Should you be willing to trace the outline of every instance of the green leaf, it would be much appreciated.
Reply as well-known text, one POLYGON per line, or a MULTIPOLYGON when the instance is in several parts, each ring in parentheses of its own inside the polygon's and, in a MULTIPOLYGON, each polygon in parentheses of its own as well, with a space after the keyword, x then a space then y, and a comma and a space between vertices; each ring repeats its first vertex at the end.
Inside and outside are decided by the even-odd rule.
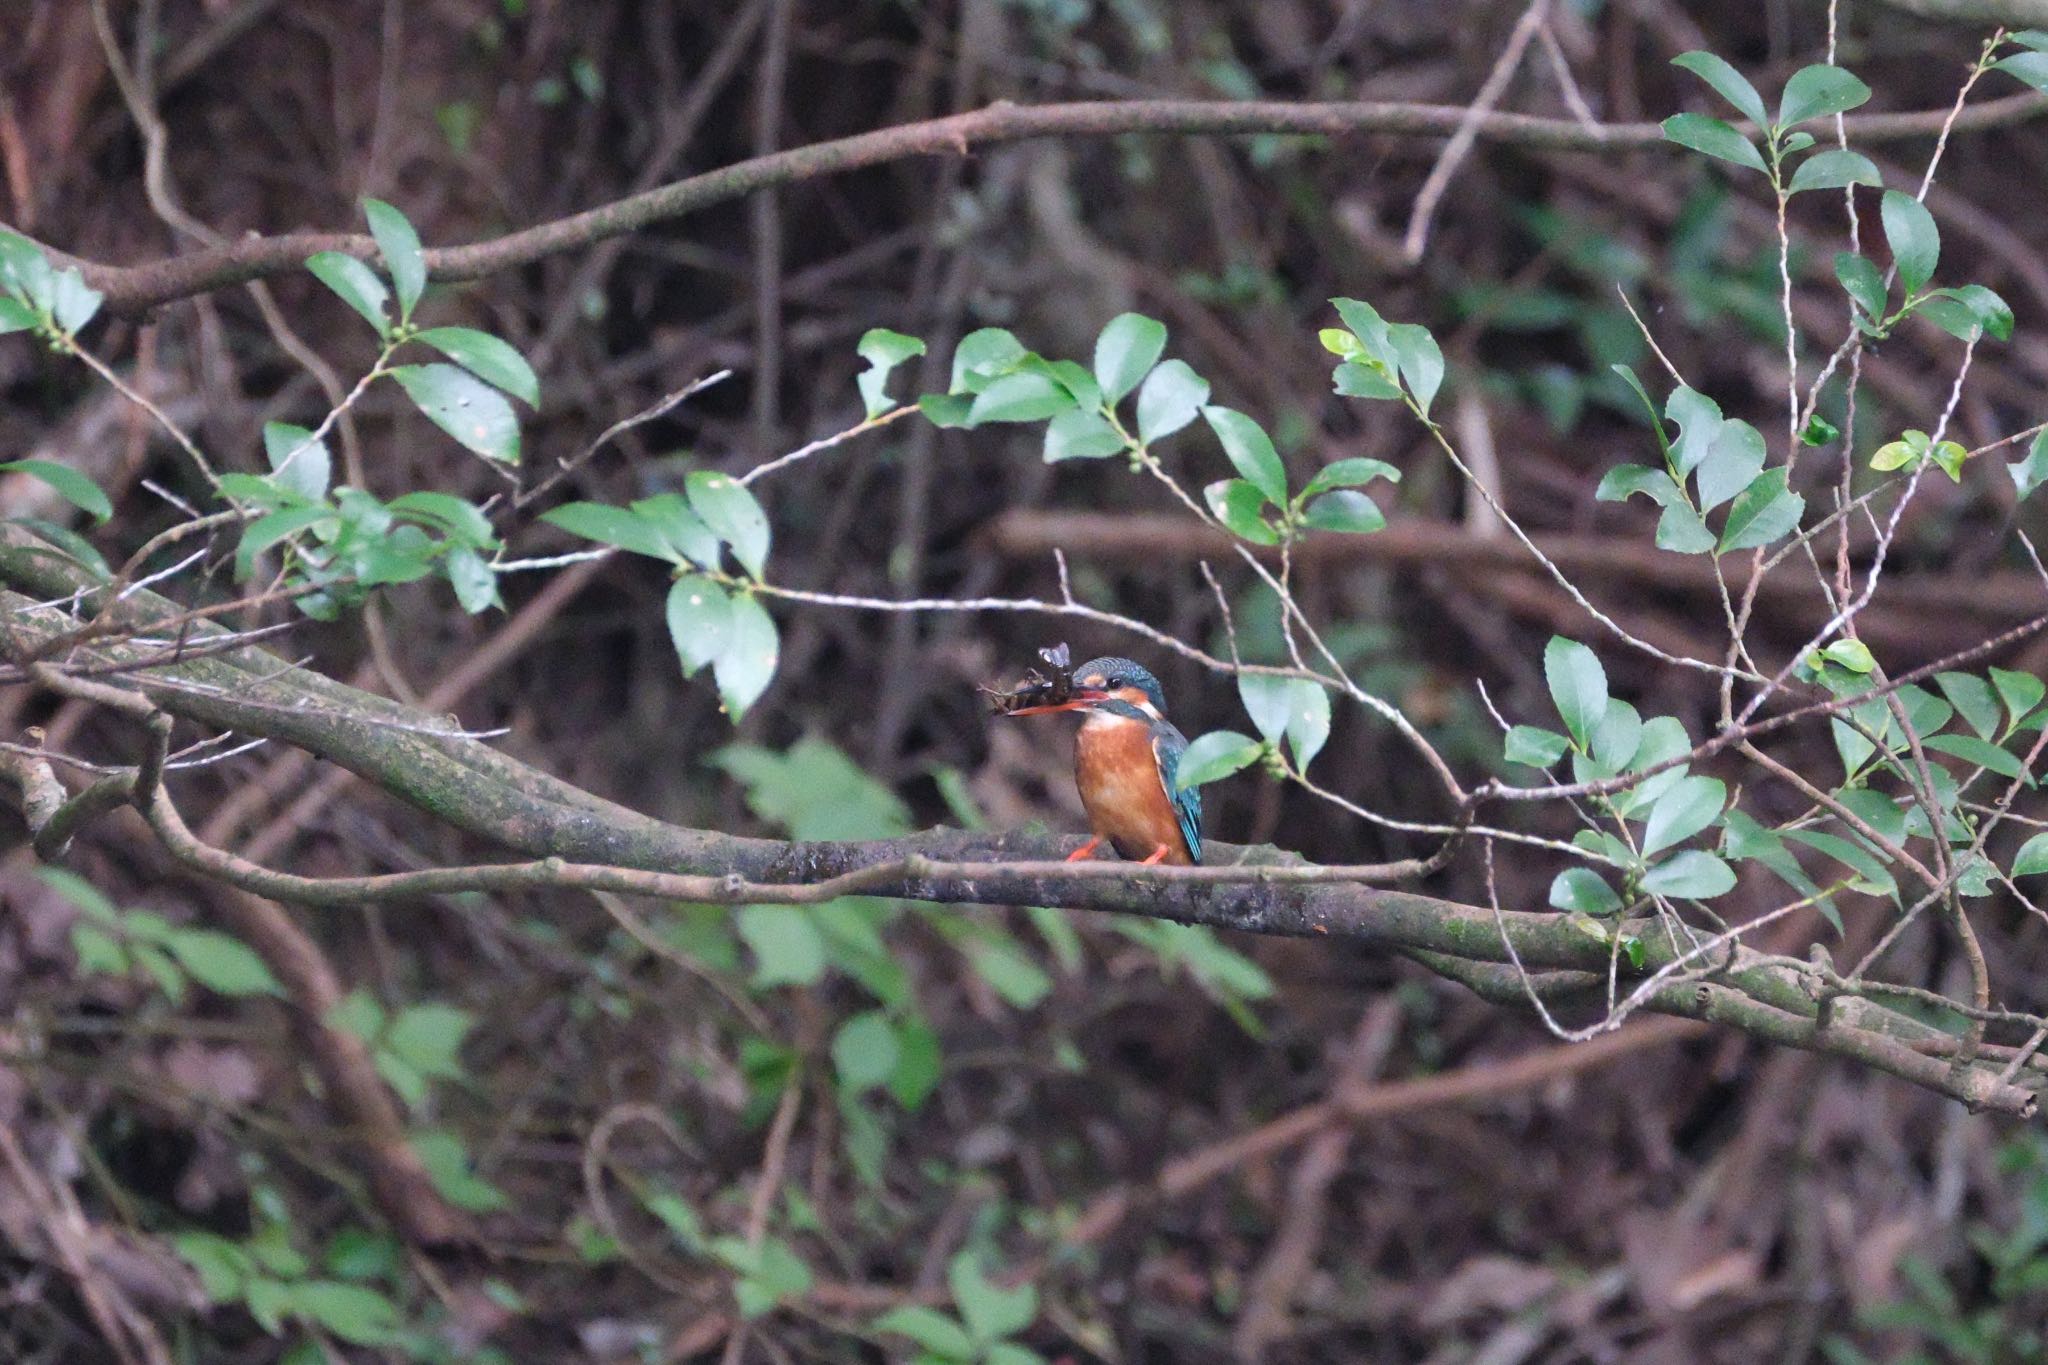
POLYGON ((2011 870, 2012 877, 2035 875, 2048 871, 2048 831, 2031 836, 2017 852, 2011 870))
POLYGON ((444 532, 452 542, 478 549, 492 549, 497 543, 491 524, 481 509, 461 498, 431 490, 425 490, 403 495, 386 504, 386 510, 395 515, 426 524, 444 532))
POLYGON ((1992 69, 2004 71, 2037 90, 2048 94, 2048 54, 2040 51, 2032 51, 2007 56, 1992 64, 1992 69))
POLYGON ((2006 729, 2008 734, 2040 704, 2048 692, 2048 684, 2034 674, 1993 667, 1989 671, 1991 683, 2006 708, 2008 718, 2006 729))
POLYGON ((460 606, 471 616, 504 605, 498 587, 496 570, 476 551, 465 546, 456 546, 448 552, 443 561, 444 571, 460 606))
POLYGON ((1987 740, 1961 735, 1937 735, 1922 740, 1924 748, 1956 757, 1966 762, 2011 779, 2022 780, 2029 788, 2036 784, 2018 758, 1987 740))
POLYGON ((1716 855, 1700 850, 1685 850, 1650 868, 1643 876, 1641 884, 1644 891, 1656 895, 1689 899, 1709 899, 1724 894, 1735 886, 1736 876, 1727 863, 1716 855))
POLYGON ((723 564, 723 552, 720 538, 691 507, 683 493, 670 491, 635 500, 629 510, 648 524, 667 547, 664 557, 678 563, 685 560, 703 569, 720 570, 723 564))
POLYGON ((1216 434, 1232 464, 1242 476, 1275 504, 1284 503, 1288 495, 1284 466, 1269 436, 1256 421, 1240 412, 1222 406, 1209 406, 1202 409, 1202 414, 1216 434))
POLYGON ((1683 501, 1680 490, 1668 472, 1639 465, 1625 464, 1610 469, 1602 478, 1594 493, 1597 501, 1623 501, 1637 494, 1644 494, 1664 508, 1683 501))
POLYGON ((1402 477, 1401 471, 1384 461, 1363 457, 1352 457, 1338 460, 1318 471, 1304 488, 1299 496, 1304 500, 1332 488, 1358 486, 1380 479, 1398 483, 1402 477))
POLYGON ((1856 875, 1853 887, 1868 894, 1879 895, 1896 895, 1897 883, 1877 857, 1859 842, 1826 832, 1803 829, 1788 829, 1783 832, 1784 839, 1811 847, 1848 866, 1856 875))
POLYGON ((1751 484, 1764 467, 1766 460, 1766 445, 1761 433, 1749 423, 1740 419, 1726 419, 1721 424, 1712 448, 1695 473, 1699 511, 1704 515, 1736 496, 1751 484))
POLYGON ((1800 434, 1800 441, 1804 446, 1815 447, 1830 444, 1841 437, 1841 429, 1820 414, 1816 413, 1809 417, 1807 424, 1800 434))
POLYGON ((1301 517, 1301 525, 1310 529, 1366 534, 1379 531, 1386 526, 1386 518, 1374 501, 1363 493, 1349 489, 1341 489, 1320 495, 1308 505, 1301 517))
POLYGON ((942 395, 929 394, 919 397, 918 408, 933 425, 943 428, 965 428, 973 403, 973 396, 968 394, 942 395))
POLYGON ((1124 313, 1113 319, 1102 330, 1095 345, 1093 361, 1094 375, 1101 389, 1102 401, 1112 407, 1139 385, 1159 361, 1167 340, 1167 329, 1161 322, 1136 313, 1124 313))
POLYGON ((1443 358, 1438 344, 1428 329, 1418 324, 1406 323, 1388 326, 1388 340, 1397 358, 1399 373, 1425 418, 1441 385, 1445 370, 1443 358))
POLYGON ((890 1094, 905 1112, 917 1112, 936 1087, 942 1075, 942 1058, 939 1040, 934 1030, 915 1017, 902 1022, 898 1030, 899 1060, 887 1083, 890 1094))
POLYGON ((779 657, 779 636, 773 621, 752 593, 732 597, 729 630, 725 647, 712 663, 723 706, 730 719, 736 724, 772 681, 779 657))
POLYGON ((390 296, 387 287, 369 266, 346 253, 330 251, 315 254, 305 262, 310 272, 373 326, 380 336, 388 336, 391 324, 385 313, 385 306, 390 296))
POLYGON ((1100 413, 1074 408, 1058 413, 1048 425, 1043 448, 1043 457, 1046 463, 1055 463, 1070 459, 1098 459, 1117 454, 1127 449, 1124 437, 1100 413))
POLYGON ((1268 504, 1264 494, 1255 486, 1243 479, 1227 479, 1208 484, 1204 490, 1204 498, 1212 513, 1233 533, 1256 544, 1271 545, 1279 543, 1279 534, 1265 519, 1264 514, 1268 504))
POLYGON ((1760 126, 1769 123, 1764 102, 1752 84, 1725 60, 1712 52, 1697 50, 1684 53, 1671 59, 1671 63, 1698 76, 1732 105, 1746 118, 1760 126))
POLYGON ((732 615, 731 600, 719 585, 699 575, 690 575, 677 579, 668 595, 665 612, 668 629, 686 677, 690 677, 722 655, 729 639, 732 615))
POLYGON ((1369 361, 1348 361, 1336 367, 1332 375, 1334 391, 1341 396, 1374 400, 1393 400, 1402 397, 1402 390, 1385 369, 1376 362, 1369 361))
POLYGON ((397 1308, 385 1294, 366 1286, 330 1280, 302 1280, 290 1284, 287 1297, 290 1306, 297 1314, 352 1345, 379 1346, 399 1340, 401 1321, 397 1308))
POLYGON ((582 538, 675 563, 683 562, 679 553, 647 518, 632 510, 600 503, 579 502, 562 505, 541 515, 541 520, 582 538))
POLYGON ((1027 1282, 1010 1289, 1003 1289, 989 1280, 983 1271, 978 1253, 964 1250, 954 1257, 948 1266, 948 1287, 969 1331, 978 1342, 988 1344, 1021 1332, 1037 1317, 1037 1295, 1035 1287, 1027 1282))
POLYGON ((0 464, 0 472, 21 473, 45 483, 62 498, 94 518, 97 523, 105 523, 112 515, 112 505, 105 494, 90 477, 66 465, 39 459, 24 459, 0 464))
POLYGON ((1818 152, 1801 163, 1793 176, 1788 192, 1794 194, 1811 190, 1844 188, 1853 185, 1882 186, 1882 177, 1876 167, 1867 157, 1855 152, 1837 148, 1818 152))
POLYGON ((2048 480, 2048 431, 2043 431, 2030 442, 2027 457, 2006 466, 2014 484, 2017 497, 2024 499, 2048 480))
POLYGON ((103 930, 90 924, 74 923, 71 929, 71 940, 80 972, 86 974, 127 975, 131 965, 127 952, 120 943, 103 930))
POLYGON ((1885 318, 1888 303, 1888 293, 1881 274, 1873 262, 1867 258, 1851 252, 1840 252, 1833 258, 1836 277, 1857 307, 1874 322, 1885 318))
POLYGON ((230 996, 271 995, 284 996, 283 990, 261 957, 238 939, 219 931, 198 929, 179 929, 167 936, 164 946, 192 978, 215 993, 230 996))
POLYGON ((943 1362, 962 1362, 974 1360, 976 1353, 975 1344, 964 1327, 953 1319, 932 1309, 915 1305, 904 1305, 891 1310, 870 1322, 870 1331, 906 1337, 943 1362))
POLYGON ((1004 375, 994 379, 976 396, 968 412, 967 425, 971 427, 993 422, 1000 423, 1039 421, 1073 408, 1073 400, 1063 388, 1044 374, 1019 372, 1004 375))
POLYGON ((468 449, 487 458, 506 463, 518 463, 520 456, 520 435, 516 415, 504 395, 458 366, 437 363, 394 367, 390 372, 417 406, 434 423, 468 449))
POLYGON ((475 329, 460 327, 440 327, 419 331, 413 339, 434 348, 478 377, 537 409, 540 403, 538 379, 528 362, 514 347, 497 337, 475 329))
POLYGON ((1978 735, 1987 740, 1994 739, 1999 729, 2000 705, 1992 687, 1982 679, 1970 674, 1951 671, 1936 674, 1935 682, 1943 694, 1978 735))
POLYGON ((896 1030, 882 1010, 869 1010, 850 1017, 835 1031, 831 1052, 840 1088, 847 1093, 858 1094, 885 1084, 896 1070, 900 1057, 900 1047, 896 1030))
POLYGON ((74 267, 54 273, 51 294, 51 314, 58 327, 67 334, 75 335, 97 314, 104 298, 102 294, 86 285, 80 271, 74 267))
POLYGON ((1865 643, 1856 639, 1841 639, 1827 646, 1822 652, 1824 658, 1853 673, 1866 674, 1872 672, 1876 665, 1874 657, 1865 643))
POLYGON ((1241 700, 1258 733, 1270 743, 1277 743, 1285 733, 1293 703, 1292 688, 1293 679, 1270 674, 1240 673, 1236 680, 1241 700))
POLYGON ((1560 636, 1554 636, 1547 645, 1544 658, 1545 676, 1550 693, 1568 732, 1582 749, 1589 747, 1595 727, 1605 718, 1609 693, 1604 669, 1594 652, 1584 645, 1560 636))
POLYGON ((1617 773, 1626 769, 1633 759, 1642 736, 1643 726, 1639 713, 1633 705, 1621 699, 1610 698, 1604 716, 1594 732, 1591 748, 1594 760, 1607 771, 1617 773))
POLYGON ((1331 299, 1331 303, 1348 329, 1359 339, 1365 352, 1378 362, 1382 372, 1391 371, 1397 363, 1389 339, 1389 326, 1374 307, 1366 302, 1352 298, 1338 297, 1331 299))
MULTIPOLYGON (((49 311, 53 273, 48 259, 38 244, 19 234, 0 227, 0 285, 19 295, 34 313, 49 311)), ((28 325, 37 325, 39 317, 28 325)))
POLYGON ((1622 908, 1622 901, 1600 873, 1585 867, 1574 867, 1559 873, 1550 885, 1548 903, 1555 908, 1599 916, 1614 913, 1622 908))
POLYGON ((265 515, 246 526, 239 542, 236 555, 236 579, 245 582, 253 572, 256 558, 271 546, 301 533, 318 523, 335 520, 331 509, 322 506, 309 508, 293 508, 265 515))
POLYGON ((1181 757, 1175 776, 1175 787, 1182 790, 1198 787, 1221 779, 1237 772, 1257 760, 1264 749, 1260 742, 1240 733, 1226 730, 1207 733, 1194 740, 1181 757))
POLYGON ((310 501, 317 501, 325 497, 331 480, 332 456, 324 440, 315 440, 310 429, 280 422, 265 422, 263 436, 267 458, 272 470, 271 478, 278 485, 310 501))
POLYGON ((864 333, 857 346, 857 355, 868 362, 868 368, 856 377, 857 386, 863 400, 866 418, 871 420, 897 406, 896 401, 886 393, 886 384, 893 369, 908 360, 924 355, 928 349, 921 339, 878 326, 864 333))
POLYGON ((751 982, 758 987, 813 984, 822 977, 826 961, 824 941, 808 909, 787 905, 751 905, 740 908, 737 918, 737 929, 756 959, 756 968, 751 982))
POLYGON ((957 344, 951 368, 949 394, 982 393, 995 378, 1012 370, 1029 354, 1012 333, 1001 328, 982 328, 968 334, 957 344))
POLYGON ((685 480, 685 491, 691 509, 718 538, 730 546, 737 560, 755 580, 761 579, 772 536, 767 519, 752 493, 735 479, 718 471, 692 471, 685 480))
POLYGON ((963 948, 978 975, 1011 1007, 1022 1010, 1034 1009, 1051 991, 1053 983, 1048 975, 1014 943, 1005 937, 970 940, 963 948))
POLYGON ((470 1212, 483 1213, 496 1212, 510 1207, 511 1201, 502 1191, 475 1173, 467 1151, 457 1135, 447 1131, 427 1130, 411 1134, 410 1142, 436 1191, 451 1204, 470 1212))
POLYGON ((428 1003, 405 1008, 394 1015, 383 1039, 383 1044, 424 1075, 449 1079, 459 1078, 463 1073, 457 1053, 476 1021, 469 1012, 445 1004, 428 1003))
POLYGON ((1900 191, 1887 190, 1881 200, 1881 216, 1886 238, 1892 252, 1900 280, 1908 296, 1917 295, 1933 276, 1940 254, 1939 231, 1932 216, 1924 206, 1912 196, 1900 191))
POLYGON ((1816 64, 1799 69, 1788 81, 1782 95, 1777 123, 1781 130, 1805 121, 1851 110, 1868 101, 1871 92, 1867 84, 1846 70, 1832 65, 1816 64))
POLYGON ((1760 152, 1750 140, 1723 120, 1692 113, 1680 113, 1665 119, 1661 126, 1666 139, 1707 155, 1767 174, 1768 168, 1760 152))
POLYGON ((1305 772, 1327 741, 1331 724, 1331 707, 1328 693, 1321 685, 1305 679, 1295 679, 1291 681, 1289 715, 1286 736, 1294 755, 1297 771, 1305 772))
POLYGON ((1516 724, 1507 733, 1504 743, 1504 756, 1506 761, 1536 768, 1546 768, 1560 760, 1571 745, 1565 736, 1543 728, 1516 724))
POLYGON ((1689 775, 1669 788, 1650 810, 1641 845, 1641 853, 1647 858, 1690 837, 1709 827, 1720 815, 1726 803, 1726 786, 1720 779, 1689 775))
POLYGON ((1136 408, 1139 440, 1148 445, 1184 428, 1194 421, 1209 398, 1210 386, 1183 361, 1175 359, 1162 362, 1153 369, 1139 388, 1136 408))
POLYGON ((1713 399, 1681 384, 1673 390, 1666 403, 1664 416, 1680 427, 1681 436, 1672 446, 1672 464, 1678 478, 1683 479, 1706 460, 1719 440, 1724 420, 1721 410, 1713 399))
POLYGON ((41 322, 39 315, 29 306, 12 298, 0 297, 0 335, 37 328, 41 322))
POLYGON ((365 198, 363 207, 369 226, 392 277, 399 301, 401 321, 408 321, 426 283, 426 269, 417 233, 404 214, 386 202, 373 198, 365 198))
POLYGON ((1780 467, 1764 472, 1736 497, 1729 510, 1718 549, 1722 553, 1765 546, 1798 528, 1804 509, 1804 497, 1787 489, 1787 471, 1780 467))

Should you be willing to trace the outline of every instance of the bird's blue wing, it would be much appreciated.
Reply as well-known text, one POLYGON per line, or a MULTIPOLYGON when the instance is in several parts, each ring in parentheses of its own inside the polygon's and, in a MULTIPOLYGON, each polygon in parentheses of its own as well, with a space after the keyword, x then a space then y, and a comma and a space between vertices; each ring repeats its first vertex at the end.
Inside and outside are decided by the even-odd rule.
POLYGON ((1197 864, 1202 863, 1201 796, 1199 788, 1176 790, 1175 780, 1181 758, 1188 746, 1186 739, 1172 725, 1163 723, 1155 728, 1153 739, 1154 754, 1163 784, 1172 803, 1192 861, 1197 864))

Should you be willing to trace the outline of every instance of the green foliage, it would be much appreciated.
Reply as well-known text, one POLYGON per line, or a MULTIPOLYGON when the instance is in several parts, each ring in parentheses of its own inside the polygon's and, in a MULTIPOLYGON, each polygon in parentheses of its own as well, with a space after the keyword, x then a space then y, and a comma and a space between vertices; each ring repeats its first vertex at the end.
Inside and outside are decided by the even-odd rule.
POLYGON ((55 269, 39 247, 24 236, 0 228, 0 334, 30 330, 60 353, 75 349, 75 336, 98 314, 104 296, 86 285, 78 268, 55 269))
POLYGON ((683 492, 658 494, 623 507, 591 502, 569 503, 543 514, 542 520, 579 537, 663 561, 676 575, 665 609, 666 625, 686 678, 710 665, 725 712, 737 722, 771 684, 779 661, 779 631, 760 600, 756 585, 763 582, 772 533, 764 512, 745 484, 721 472, 698 470, 686 475, 683 492), (735 576, 724 567, 728 551, 742 572, 735 576))
POLYGON ((0 464, 0 471, 26 474, 46 484, 60 496, 92 517, 96 522, 105 523, 112 515, 112 506, 106 495, 88 476, 67 466, 39 459, 24 459, 0 464))
POLYGON ((431 1081, 461 1082, 466 1078, 458 1053, 475 1019, 467 1012, 444 1004, 418 1004, 390 1013, 363 990, 356 990, 336 1004, 326 1022, 358 1037, 369 1046, 376 1069, 409 1105, 418 1108, 426 1104, 431 1081))
POLYGON ((1624 464, 1606 473, 1596 491, 1598 500, 1619 502, 1641 493, 1662 507, 1655 538, 1660 548, 1680 553, 1717 555, 1767 546, 1796 529, 1806 507, 1802 495, 1790 491, 1785 469, 1765 469, 1766 449, 1762 435, 1746 420, 1725 418, 1714 400, 1682 385, 1673 390, 1661 414, 1631 370, 1617 366, 1616 373, 1631 387, 1649 414, 1663 459, 1663 468, 1624 464), (1711 529, 1705 517, 1726 503, 1727 509, 1719 534, 1711 529), (1679 438, 1671 441, 1662 422, 1669 421, 1679 428, 1679 438))
MULTIPOLYGON (((1909 1255, 1899 1264, 1902 1291, 1892 1300, 1866 1308, 1859 1316, 1859 1326, 1918 1348, 1907 1360, 1953 1362, 1957 1365, 1996 1365, 2041 1359, 2048 1348, 2042 1325, 2048 1318, 2048 1145, 2037 1135, 2029 1134, 2012 1140, 1999 1153, 2000 1175, 2016 1195, 2010 1214, 1997 1220, 1974 1218, 1967 1229, 1968 1252, 1946 1273, 1919 1255, 1909 1255)), ((1870 1359, 1842 1332, 1824 1340, 1824 1352, 1833 1365, 1868 1365, 1870 1359)))
POLYGON ((175 1004, 182 1004, 192 983, 228 997, 285 994, 261 957, 238 939, 222 931, 176 926, 154 912, 119 907, 82 878, 59 867, 37 868, 37 876, 82 913, 70 934, 81 971, 91 974, 140 977, 151 981, 175 1004))

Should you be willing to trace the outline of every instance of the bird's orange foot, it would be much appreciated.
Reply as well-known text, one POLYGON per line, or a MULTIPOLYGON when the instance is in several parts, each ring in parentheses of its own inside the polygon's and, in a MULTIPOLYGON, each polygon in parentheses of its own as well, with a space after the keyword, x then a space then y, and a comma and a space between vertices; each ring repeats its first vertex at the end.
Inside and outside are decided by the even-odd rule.
POLYGON ((1101 844, 1102 840, 1101 836, 1094 836, 1081 846, 1068 855, 1065 861, 1073 862, 1087 860, 1101 844))
POLYGON ((1154 851, 1141 861, 1141 865, 1161 865, 1170 850, 1166 844, 1162 843, 1155 847, 1154 851))

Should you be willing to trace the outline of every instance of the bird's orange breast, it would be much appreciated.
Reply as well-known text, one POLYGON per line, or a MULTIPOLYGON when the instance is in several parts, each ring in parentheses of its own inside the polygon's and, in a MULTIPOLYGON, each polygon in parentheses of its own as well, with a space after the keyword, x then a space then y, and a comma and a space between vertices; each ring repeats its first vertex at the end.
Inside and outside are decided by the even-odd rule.
POLYGON ((1078 732, 1076 755, 1076 781, 1093 833, 1109 839, 1122 857, 1141 861, 1163 845, 1166 863, 1185 865, 1193 863, 1176 813, 1160 775, 1149 729, 1143 723, 1125 718, 1091 719, 1078 732))

